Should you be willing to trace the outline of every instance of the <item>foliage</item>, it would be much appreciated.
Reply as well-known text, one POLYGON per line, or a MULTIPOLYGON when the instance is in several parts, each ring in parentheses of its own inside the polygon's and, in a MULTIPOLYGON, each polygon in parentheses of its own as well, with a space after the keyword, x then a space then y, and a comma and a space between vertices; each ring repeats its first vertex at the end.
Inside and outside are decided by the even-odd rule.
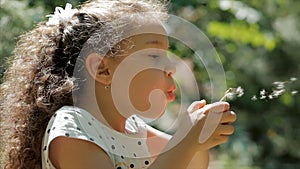
MULTIPOLYGON (((227 143, 214 150, 212 154, 217 154, 212 166, 214 168, 274 169, 289 169, 300 168, 300 125, 298 121, 300 117, 300 94, 294 94, 290 91, 300 91, 300 79, 288 86, 289 89, 276 99, 266 100, 261 99, 251 100, 254 95, 258 96, 263 89, 271 92, 274 88, 273 82, 289 80, 292 76, 299 79, 300 60, 298 56, 300 52, 300 24, 299 20, 300 8, 300 1, 294 0, 268 0, 264 1, 258 0, 247 1, 207 0, 173 0, 170 6, 171 13, 189 20, 206 34, 216 48, 225 70, 228 88, 240 86, 244 89, 244 96, 231 103, 233 110, 237 113, 238 121, 234 124, 236 129, 234 134, 227 143)), ((3 63, 12 53, 17 37, 22 33, 30 29, 39 21, 44 20, 43 16, 52 12, 55 6, 62 6, 67 2, 62 0, 56 1, 45 0, 41 1, 25 0, 21 1, 11 0, 1 0, 0 21, 0 64, 0 77, 7 65, 3 63)), ((208 97, 205 93, 209 79, 204 67, 194 66, 195 77, 199 82, 201 96, 208 97)), ((178 42, 174 42, 171 46, 171 51, 186 59, 190 59, 194 52, 178 42)), ((72 0, 71 3, 75 5, 83 1, 72 0)))
POLYGON ((0 11, 0 44, 1 42, 0 51, 0 77, 3 77, 4 69, 7 67, 6 60, 9 56, 11 56, 18 36, 25 31, 31 29, 35 23, 40 22, 44 13, 44 9, 41 7, 28 7, 26 3, 21 1, 11 0, 2 0, 0 6, 1 10, 0 11))
MULTIPOLYGON (((261 1, 257 0, 249 1, 231 1, 223 0, 197 1, 195 0, 189 1, 177 0, 171 9, 174 13, 192 22, 205 32, 216 48, 222 61, 226 74, 228 87, 233 87, 242 86, 245 90, 245 95, 232 102, 232 108, 237 112, 238 120, 235 124, 236 131, 234 135, 227 144, 220 146, 217 152, 219 165, 215 168, 260 168, 269 169, 284 168, 291 169, 300 167, 300 158, 299 154, 300 144, 299 140, 300 136, 300 125, 296 122, 300 115, 300 109, 299 105, 300 101, 299 94, 292 94, 292 91, 299 91, 299 79, 289 86, 289 90, 285 91, 278 99, 262 100, 264 99, 250 100, 254 95, 258 95, 264 89, 267 91, 274 91, 274 87, 273 82, 283 82, 288 80, 292 77, 299 78, 300 60, 298 54, 300 49, 296 47, 300 45, 299 35, 300 31, 299 17, 300 7, 298 1, 287 0, 261 1)), ((196 76, 200 76, 201 84, 205 86, 207 78, 206 72, 201 68, 195 68, 196 76)), ((182 47, 182 49, 176 49, 178 55, 184 55, 187 50, 182 47)), ((181 45, 176 45, 177 48, 181 45)))
POLYGON ((259 30, 258 29, 258 25, 254 24, 248 25, 246 23, 242 22, 235 22, 228 24, 220 22, 213 21, 209 23, 208 28, 208 33, 213 36, 215 36, 221 38, 225 40, 230 40, 239 41, 244 44, 249 44, 253 46, 253 47, 257 47, 262 46, 267 49, 270 50, 274 49, 275 45, 276 45, 275 38, 271 36, 265 35, 259 30))

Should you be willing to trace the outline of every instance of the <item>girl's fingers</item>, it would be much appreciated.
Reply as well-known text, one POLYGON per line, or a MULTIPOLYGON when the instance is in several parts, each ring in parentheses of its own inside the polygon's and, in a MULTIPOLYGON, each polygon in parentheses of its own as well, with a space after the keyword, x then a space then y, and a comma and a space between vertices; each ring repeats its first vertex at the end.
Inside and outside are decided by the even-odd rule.
POLYGON ((226 124, 228 125, 219 125, 216 130, 216 134, 219 136, 228 136, 233 134, 234 132, 234 127, 232 125, 226 124))
POLYGON ((226 112, 227 111, 230 109, 230 106, 228 102, 217 102, 210 104, 206 105, 203 107, 205 114, 212 113, 226 112))
POLYGON ((216 146, 227 142, 229 138, 229 136, 217 136, 219 137, 215 137, 208 141, 210 142, 207 142, 207 146, 210 148, 215 147, 216 146))
POLYGON ((218 144, 216 145, 218 145, 228 142, 229 136, 220 136, 216 139, 218 142, 218 144))
POLYGON ((190 113, 192 113, 197 110, 205 106, 206 105, 206 101, 204 100, 200 100, 202 101, 196 101, 191 104, 188 108, 187 111, 190 113))
POLYGON ((223 113, 220 123, 223 124, 229 124, 234 122, 235 120, 236 122, 236 114, 232 111, 227 111, 223 113))
MULTIPOLYGON (((199 109, 197 109, 192 113, 195 114, 200 114, 204 113, 206 115, 210 113, 222 113, 228 111, 230 107, 229 103, 225 102, 217 102, 210 104, 206 105, 203 107, 199 109)), ((189 106, 190 110, 192 110, 192 106, 189 106)))

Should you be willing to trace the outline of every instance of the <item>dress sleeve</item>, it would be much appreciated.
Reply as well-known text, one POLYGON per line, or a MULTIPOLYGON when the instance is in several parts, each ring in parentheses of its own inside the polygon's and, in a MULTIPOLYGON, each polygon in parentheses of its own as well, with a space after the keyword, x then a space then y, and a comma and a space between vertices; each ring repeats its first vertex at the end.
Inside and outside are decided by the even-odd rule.
POLYGON ((106 151, 106 147, 105 143, 102 138, 105 133, 101 133, 101 127, 92 116, 88 116, 85 114, 75 109, 62 108, 55 113, 50 120, 46 129, 44 136, 42 148, 42 162, 49 166, 44 168, 54 168, 49 159, 48 155, 48 148, 50 144, 55 138, 60 137, 66 137, 79 139, 88 141, 93 143, 97 145, 101 148, 106 151), (97 128, 97 130, 94 129, 97 128))

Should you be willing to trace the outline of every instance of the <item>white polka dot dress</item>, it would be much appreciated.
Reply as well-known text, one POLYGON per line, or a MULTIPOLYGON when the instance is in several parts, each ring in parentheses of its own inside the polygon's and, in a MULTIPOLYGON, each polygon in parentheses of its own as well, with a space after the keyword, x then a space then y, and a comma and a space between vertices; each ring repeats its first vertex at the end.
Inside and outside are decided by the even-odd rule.
POLYGON ((146 144, 147 132, 146 125, 143 120, 134 115, 127 119, 125 128, 128 134, 118 132, 106 126, 97 120, 88 112, 80 108, 69 106, 64 106, 53 115, 49 122, 43 139, 42 150, 42 163, 43 169, 55 169, 48 157, 48 147, 52 140, 60 136, 81 139, 94 143, 104 150, 109 156, 111 158, 112 162, 116 169, 142 169, 146 168, 151 164, 152 160, 146 144))

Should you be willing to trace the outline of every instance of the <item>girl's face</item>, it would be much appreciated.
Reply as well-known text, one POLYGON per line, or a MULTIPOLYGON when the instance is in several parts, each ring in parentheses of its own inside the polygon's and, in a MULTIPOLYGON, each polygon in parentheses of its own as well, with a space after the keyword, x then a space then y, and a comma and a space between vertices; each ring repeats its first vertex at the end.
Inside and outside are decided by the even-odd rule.
MULTIPOLYGON (((174 92, 176 88, 176 86, 172 77, 175 72, 175 67, 167 57, 168 44, 168 40, 167 36, 156 34, 152 34, 143 34, 135 35, 129 39, 134 43, 133 47, 126 51, 126 55, 121 57, 120 59, 115 59, 113 63, 109 66, 113 67, 113 72, 116 72, 117 69, 122 70, 115 74, 119 74, 117 79, 126 79, 124 80, 118 81, 119 85, 129 85, 126 92, 128 93, 131 103, 137 110, 144 112, 150 109, 151 105, 155 107, 162 107, 153 115, 157 117, 161 115, 165 110, 167 103, 174 100, 175 98, 174 92), (149 101, 150 95, 156 93, 152 91, 159 91, 158 97, 153 97, 151 101, 149 101), (124 81, 129 80, 128 83, 124 81)), ((117 82, 113 80, 111 84, 116 86, 116 84, 112 84, 117 82)), ((126 87, 122 89, 126 91, 126 87)))

